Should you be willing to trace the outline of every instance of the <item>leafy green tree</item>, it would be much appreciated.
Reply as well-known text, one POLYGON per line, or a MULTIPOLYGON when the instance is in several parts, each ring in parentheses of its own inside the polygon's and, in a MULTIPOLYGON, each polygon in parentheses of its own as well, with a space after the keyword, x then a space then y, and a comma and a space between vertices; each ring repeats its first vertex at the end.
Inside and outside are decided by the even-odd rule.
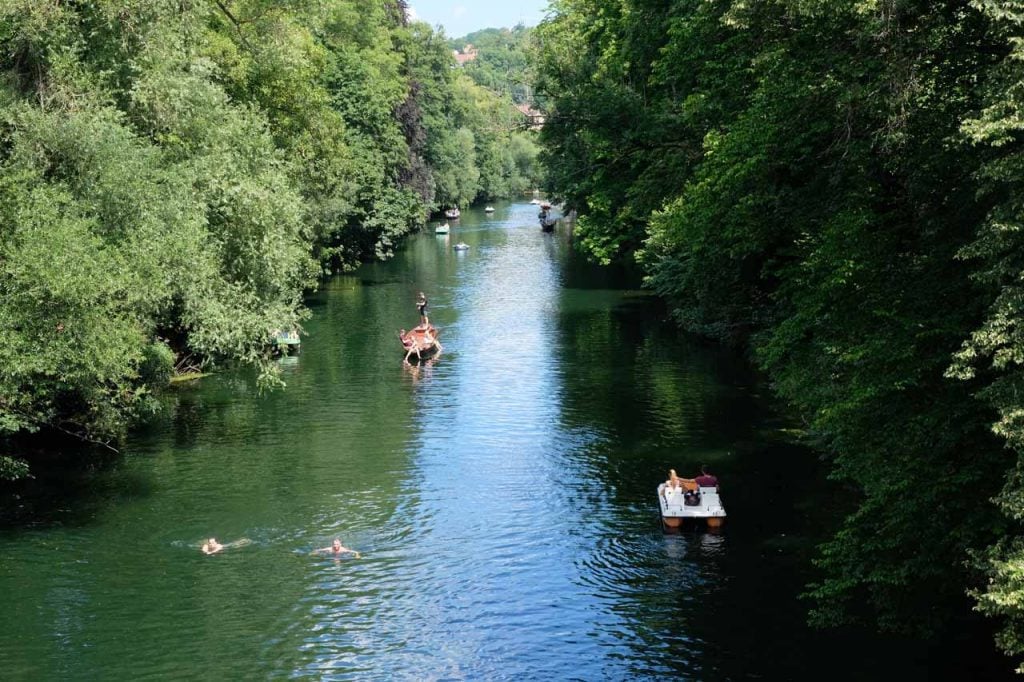
POLYGON ((448 41, 448 47, 454 51, 461 51, 471 44, 476 53, 476 58, 462 64, 463 71, 477 84, 503 97, 511 98, 516 104, 532 103, 532 73, 529 54, 532 44, 532 29, 521 25, 510 28, 490 28, 474 32, 448 41))
MULTIPOLYGON (((979 321, 992 289, 961 256, 983 250, 993 274, 1020 277, 997 252, 990 236, 968 248, 976 229, 1008 187, 979 192, 979 179, 1018 171, 1006 159, 986 166, 987 150, 965 145, 959 126, 979 108, 1008 45, 993 42, 992 18, 1008 19, 1010 3, 985 3, 989 17, 954 2, 706 2, 618 0, 560 0, 551 18, 537 28, 537 85, 549 108, 542 139, 550 186, 580 212, 576 243, 600 261, 637 257, 648 272, 647 284, 668 300, 682 328, 746 347, 831 463, 833 477, 846 484, 854 508, 818 557, 821 576, 809 589, 815 623, 837 625, 867 614, 888 630, 931 632, 960 607, 964 590, 980 583, 964 559, 1004 531, 995 508, 977 503, 995 494, 1010 459, 989 430, 992 408, 975 396, 986 385, 980 377, 960 383, 945 376, 951 355, 979 321)), ((963 353, 1001 357, 1005 344, 989 323, 963 353)), ((1009 89, 988 110, 1003 132, 1017 124, 1009 89)), ((992 602, 1006 596, 1012 565, 1003 551, 992 602)), ((1012 329, 1014 308, 992 317, 1002 330, 1012 329)), ((1015 80, 1007 65, 1003 85, 1015 80)), ((1009 203, 993 215, 1014 213, 1009 203)))
MULTIPOLYGON (((1003 58, 992 67, 986 86, 984 108, 964 121, 963 132, 988 158, 978 174, 981 193, 991 201, 991 210, 981 224, 976 239, 961 250, 959 256, 978 267, 974 278, 988 295, 989 305, 984 318, 971 332, 948 371, 949 376, 971 382, 984 381, 980 396, 998 412, 994 430, 1008 444, 1008 472, 1003 489, 995 500, 1008 521, 1007 533, 985 552, 976 554, 977 562, 988 576, 987 584, 972 591, 982 612, 1002 619, 1003 626, 996 641, 1005 652, 1018 656, 1024 653, 1024 535, 1024 479, 1021 387, 1024 383, 1021 358, 1024 347, 1019 322, 1024 314, 1021 279, 1024 268, 1024 243, 1020 235, 1024 220, 1024 157, 1021 97, 1024 87, 1020 77, 1020 62, 1024 54, 1021 42, 1024 5, 1010 0, 972 3, 989 20, 1003 58)), ((1024 663, 1017 671, 1024 672, 1024 663)))

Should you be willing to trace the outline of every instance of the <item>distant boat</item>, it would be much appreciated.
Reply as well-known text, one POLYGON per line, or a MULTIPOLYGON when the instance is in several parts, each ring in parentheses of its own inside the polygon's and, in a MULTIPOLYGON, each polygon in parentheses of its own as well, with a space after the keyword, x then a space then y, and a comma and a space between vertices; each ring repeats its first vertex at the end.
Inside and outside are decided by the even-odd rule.
POLYGON ((686 490, 682 487, 666 488, 666 483, 658 485, 657 493, 663 522, 666 527, 677 528, 681 526, 685 519, 704 520, 709 528, 717 528, 723 524, 727 515, 716 487, 696 487, 696 490, 686 490))
POLYGON ((440 234, 447 235, 450 231, 450 227, 448 223, 443 224, 439 225, 435 228, 435 234, 440 234))
POLYGON ((545 209, 540 212, 538 216, 541 229, 546 232, 550 232, 553 231, 558 219, 550 214, 548 210, 545 209))
POLYGON ((456 207, 444 211, 446 218, 451 219, 458 219, 460 216, 460 210, 456 207))
POLYGON ((402 344, 402 350, 406 355, 415 345, 419 350, 419 355, 414 350, 409 359, 411 360, 417 358, 426 358, 436 353, 439 348, 436 342, 440 332, 432 325, 426 328, 419 326, 407 332, 403 336, 400 332, 399 337, 402 344), (431 340, 428 342, 426 337, 429 331, 431 340))
POLYGON ((272 333, 271 347, 273 352, 286 356, 290 354, 298 354, 301 349, 301 341, 298 330, 293 328, 289 330, 274 330, 272 333))
POLYGON ((460 243, 455 244, 453 248, 457 251, 467 251, 470 247, 469 245, 463 242, 458 242, 460 243))
POLYGON ((531 199, 530 204, 534 205, 538 205, 541 203, 539 199, 533 198, 535 199, 531 199))
POLYGON ((485 213, 492 213, 496 210, 493 207, 489 206, 488 206, 484 208, 485 213))

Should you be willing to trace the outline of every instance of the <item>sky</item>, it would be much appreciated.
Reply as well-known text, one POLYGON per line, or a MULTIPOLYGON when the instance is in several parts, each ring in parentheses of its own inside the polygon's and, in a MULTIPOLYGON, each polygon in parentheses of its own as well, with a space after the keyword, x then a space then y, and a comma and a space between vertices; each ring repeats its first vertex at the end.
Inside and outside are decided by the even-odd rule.
POLYGON ((529 26, 536 26, 543 17, 549 0, 407 0, 411 13, 417 19, 435 26, 439 24, 443 26, 448 37, 460 37, 477 30, 488 28, 512 27, 519 23, 529 26))

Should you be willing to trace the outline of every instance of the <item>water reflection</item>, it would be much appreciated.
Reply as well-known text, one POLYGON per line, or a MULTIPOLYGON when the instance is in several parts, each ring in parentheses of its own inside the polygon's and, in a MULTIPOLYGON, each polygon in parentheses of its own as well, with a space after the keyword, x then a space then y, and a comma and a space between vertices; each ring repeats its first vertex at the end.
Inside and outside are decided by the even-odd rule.
POLYGON ((20 527, 0 535, 0 594, 16 595, 0 625, 0 666, 15 679, 181 677, 201 668, 209 677, 304 677, 334 679, 684 679, 798 678, 810 667, 836 679, 866 679, 880 667, 906 678, 958 676, 951 654, 929 658, 921 645, 862 636, 815 635, 804 626, 804 606, 796 598, 808 576, 806 554, 818 534, 811 493, 828 498, 809 454, 773 438, 774 418, 750 388, 755 380, 737 358, 679 339, 655 301, 636 289, 633 273, 594 269, 572 255, 565 226, 541 234, 534 206, 500 204, 491 218, 467 210, 447 238, 425 233, 412 239, 393 261, 332 279, 314 299, 301 354, 280 365, 288 390, 260 396, 252 373, 225 373, 180 389, 166 419, 137 436, 118 465, 94 473, 86 494, 55 489, 46 527, 20 527), (721 533, 662 531, 654 489, 669 468, 690 472, 710 463, 723 480, 730 519, 721 533), (422 289, 431 300, 431 320, 443 331, 444 355, 406 366, 393 335, 416 321, 415 296, 422 289), (206 558, 196 549, 199 538, 253 538, 254 546, 206 558), (309 555, 336 537, 363 554, 359 560, 309 555), (471 245, 467 254, 453 252, 454 240, 471 245))

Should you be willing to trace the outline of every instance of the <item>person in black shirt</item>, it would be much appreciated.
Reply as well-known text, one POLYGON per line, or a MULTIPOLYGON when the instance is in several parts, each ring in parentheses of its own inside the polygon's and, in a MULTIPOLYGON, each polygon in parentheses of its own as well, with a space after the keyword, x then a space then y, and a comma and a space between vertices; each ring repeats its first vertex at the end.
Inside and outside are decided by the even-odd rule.
POLYGON ((418 294, 417 307, 420 317, 420 327, 425 328, 429 325, 429 321, 427 313, 427 309, 428 301, 423 291, 418 294))

